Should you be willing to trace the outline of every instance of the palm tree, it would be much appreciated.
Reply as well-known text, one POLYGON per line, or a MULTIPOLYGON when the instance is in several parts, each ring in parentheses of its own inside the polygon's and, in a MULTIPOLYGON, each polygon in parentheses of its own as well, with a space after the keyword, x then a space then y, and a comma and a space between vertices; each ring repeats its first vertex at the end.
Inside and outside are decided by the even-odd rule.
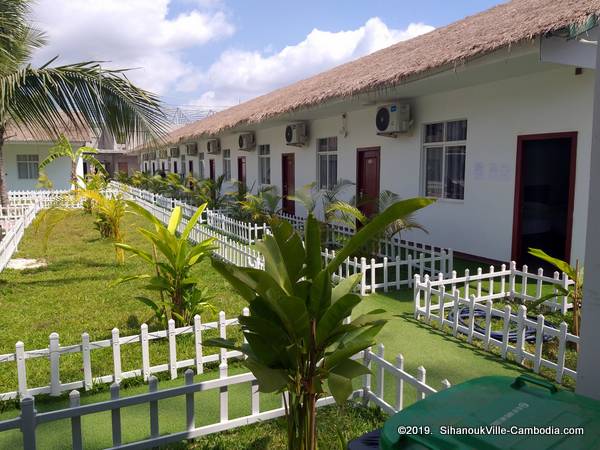
POLYGON ((48 155, 39 165, 43 180, 45 176, 44 168, 51 163, 60 158, 68 158, 71 162, 71 173, 70 178, 72 187, 75 188, 78 183, 78 179, 76 170, 78 161, 82 159, 87 162, 90 166, 94 168, 97 173, 101 173, 105 177, 109 177, 108 173, 100 161, 95 158, 94 154, 97 154, 97 150, 93 147, 85 146, 80 147, 76 150, 74 150, 67 138, 61 134, 58 141, 55 146, 51 147, 48 155))
POLYGON ((7 126, 26 130, 34 135, 58 137, 62 130, 75 127, 79 130, 94 130, 107 129, 120 143, 134 136, 139 139, 158 139, 166 130, 166 118, 155 95, 137 87, 126 78, 123 70, 109 70, 102 68, 98 62, 92 61, 53 67, 56 57, 37 69, 29 63, 33 51, 46 43, 43 33, 28 24, 31 0, 3 0, 0 4, 0 203, 8 205, 8 199, 3 155, 2 151, 7 135, 7 126))

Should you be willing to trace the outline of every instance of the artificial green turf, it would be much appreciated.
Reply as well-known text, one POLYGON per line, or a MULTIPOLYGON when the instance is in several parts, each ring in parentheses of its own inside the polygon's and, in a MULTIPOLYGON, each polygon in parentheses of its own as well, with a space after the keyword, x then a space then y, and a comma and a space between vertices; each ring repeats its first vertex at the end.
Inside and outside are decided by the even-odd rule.
MULTIPOLYGON (((109 338, 111 328, 118 327, 124 334, 138 334, 140 323, 151 319, 151 312, 134 298, 142 290, 139 282, 115 286, 111 283, 120 276, 137 273, 146 268, 139 260, 129 258, 123 267, 115 266, 112 245, 98 236, 92 225, 92 218, 74 210, 65 222, 58 226, 48 248, 49 267, 43 269, 21 272, 7 270, 0 274, 0 328, 2 332, 0 352, 12 352, 16 340, 23 340, 27 349, 47 347, 49 332, 59 332, 62 345, 80 342, 81 331, 88 331, 93 339, 109 338)), ((387 325, 377 339, 385 345, 387 359, 391 361, 401 352, 405 358, 405 368, 414 375, 418 366, 427 368, 427 384, 440 388, 442 379, 448 379, 453 385, 475 377, 489 374, 515 376, 527 370, 412 319, 413 305, 413 291, 407 289, 386 294, 379 293, 368 296, 356 310, 356 314, 376 308, 383 308, 399 316, 387 325)), ((212 450, 221 448, 279 448, 286 430, 276 423, 264 428, 257 426, 227 433, 222 447, 218 447, 221 438, 206 438, 195 446, 212 450), (270 432, 276 436, 266 447, 261 446, 270 432), (231 447, 236 440, 240 442, 248 442, 248 446, 231 447)), ((238 315, 244 303, 211 267, 207 261, 196 270, 200 280, 214 296, 212 302, 230 315, 238 315)), ((340 419, 335 409, 325 414, 324 440, 330 439, 331 447, 324 443, 320 448, 332 448, 336 439, 330 428, 337 420, 344 424, 346 438, 354 437, 375 423, 365 419, 361 413, 351 414, 340 419)), ((83 418, 85 448, 99 448, 110 444, 110 423, 108 414, 83 418)), ((124 441, 146 437, 149 429, 147 406, 127 408, 123 411, 124 441)), ((42 448, 63 448, 70 443, 70 426, 68 421, 41 426, 37 432, 42 448)), ((183 430, 184 413, 183 398, 160 402, 161 432, 183 430)), ((218 419, 217 392, 198 395, 197 404, 198 425, 218 419)), ((231 417, 249 413, 249 386, 231 388, 230 407, 231 417)), ((75 355, 61 358, 61 381, 81 379, 81 359, 75 355)), ((28 361, 28 378, 32 384, 48 383, 48 360, 28 361)), ((43 257, 39 240, 28 230, 17 257, 43 257)), ((141 367, 139 346, 123 346, 123 370, 141 367)), ((93 368, 105 374, 111 373, 112 361, 110 350, 102 352, 93 351, 93 368)), ((15 367, 4 363, 0 369, 0 391, 16 388, 15 367)), ((133 227, 141 224, 139 219, 127 217, 127 241, 137 245, 142 242, 133 227)), ((0 434, 0 448, 11 448, 20 442, 19 432, 0 434)), ((66 399, 39 399, 38 409, 54 409, 66 406, 66 399)), ((152 363, 166 362, 166 345, 153 343, 152 363)), ((82 404, 106 400, 109 394, 105 391, 83 394, 82 404)), ((393 403, 395 391, 392 378, 387 376, 385 386, 385 399, 393 403)), ((178 355, 191 357, 193 347, 178 339, 178 355)), ((271 396, 262 396, 263 408, 278 406, 280 400, 271 396)), ((147 391, 147 386, 139 385, 123 390, 123 396, 147 391)), ((405 406, 416 400, 414 390, 406 385, 405 406)), ((161 388, 182 384, 181 379, 161 382, 161 388)), ((0 418, 14 417, 19 412, 9 408, 0 418)), ((216 319, 214 313, 208 312, 203 318, 204 322, 216 319)), ((197 379, 216 376, 213 372, 197 379)))

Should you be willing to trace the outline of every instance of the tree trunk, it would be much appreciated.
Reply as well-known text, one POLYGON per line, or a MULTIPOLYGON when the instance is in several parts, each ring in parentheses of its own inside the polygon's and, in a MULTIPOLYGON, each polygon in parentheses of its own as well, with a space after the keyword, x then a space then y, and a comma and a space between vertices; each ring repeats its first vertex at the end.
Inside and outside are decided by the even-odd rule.
POLYGON ((0 204, 4 207, 10 206, 9 205, 8 188, 7 184, 5 168, 3 150, 5 139, 5 126, 1 124, 0 129, 0 204))

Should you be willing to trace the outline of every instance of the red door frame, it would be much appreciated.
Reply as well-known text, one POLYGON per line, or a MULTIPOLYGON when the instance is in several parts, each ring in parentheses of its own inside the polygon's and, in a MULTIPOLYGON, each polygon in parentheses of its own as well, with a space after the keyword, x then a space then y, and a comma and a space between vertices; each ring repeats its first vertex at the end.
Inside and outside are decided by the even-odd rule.
POLYGON ((215 181, 216 179, 215 160, 213 159, 209 159, 209 176, 211 180, 215 181))
POLYGON ((356 198, 358 202, 361 198, 360 194, 362 189, 361 182, 360 171, 362 166, 361 159, 365 153, 370 152, 375 152, 377 155, 378 164, 377 165, 377 192, 379 196, 380 190, 380 169, 381 161, 380 152, 380 147, 365 147, 363 148, 357 148, 356 159, 356 198))
POLYGON ((289 195, 289 187, 290 183, 293 187, 293 190, 295 190, 295 153, 282 153, 282 194, 283 198, 282 203, 282 207, 283 211, 294 216, 295 212, 295 201, 287 199, 287 195, 289 195), (288 171, 287 173, 286 161, 288 158, 291 159, 293 170, 291 176, 291 180, 287 179, 288 171))
POLYGON ((514 208, 513 213, 512 252, 511 260, 517 260, 521 252, 519 235, 521 230, 520 210, 522 183, 522 169, 523 147, 524 142, 530 141, 551 139, 568 138, 571 140, 570 156, 569 179, 568 207, 566 228, 565 253, 565 260, 570 261, 572 237, 573 216, 576 172, 577 144, 577 139, 578 133, 575 131, 571 132, 563 132, 539 134, 523 135, 517 136, 517 149, 516 160, 515 183, 514 208))
POLYGON ((244 156, 238 156, 237 161, 238 181, 241 185, 245 185, 246 183, 246 157, 244 156))

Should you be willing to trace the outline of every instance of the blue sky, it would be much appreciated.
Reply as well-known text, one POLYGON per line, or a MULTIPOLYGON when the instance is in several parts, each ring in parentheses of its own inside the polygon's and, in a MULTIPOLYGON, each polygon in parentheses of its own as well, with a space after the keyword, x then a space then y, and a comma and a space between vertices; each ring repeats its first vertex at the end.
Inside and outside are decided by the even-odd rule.
POLYGON ((62 63, 93 59, 105 61, 111 67, 137 67, 129 76, 138 84, 157 93, 171 104, 190 104, 223 107, 240 102, 402 40, 410 38, 491 7, 498 2, 485 0, 421 1, 416 2, 373 0, 322 1, 306 0, 301 2, 279 1, 209 0, 106 0, 99 2, 84 0, 38 0, 33 12, 33 20, 48 33, 49 46, 37 53, 35 60, 40 63, 58 54, 62 63), (66 17, 78 17, 72 21, 66 17))

